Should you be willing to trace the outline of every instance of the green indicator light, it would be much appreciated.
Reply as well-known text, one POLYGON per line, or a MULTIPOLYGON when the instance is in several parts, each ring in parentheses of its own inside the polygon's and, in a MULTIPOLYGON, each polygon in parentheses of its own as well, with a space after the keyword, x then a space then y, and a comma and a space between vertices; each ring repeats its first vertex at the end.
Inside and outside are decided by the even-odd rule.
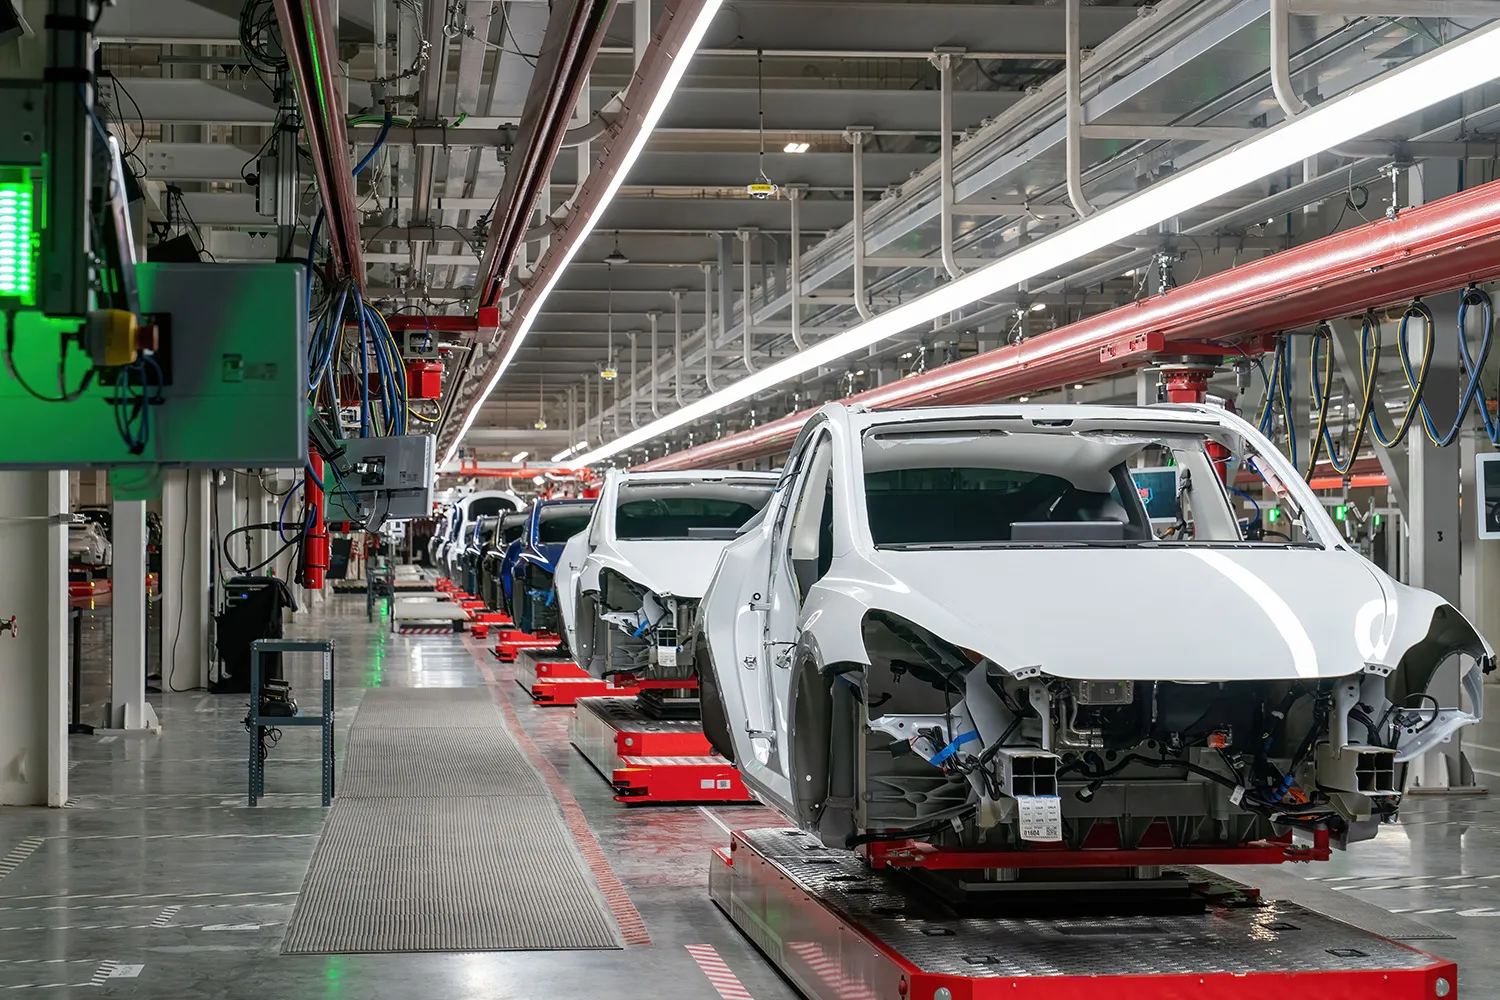
POLYGON ((1280 513, 1279 508, 1273 507, 1267 513, 1267 518, 1269 522, 1274 523, 1279 519, 1280 513))
POLYGON ((32 249, 33 233, 30 220, 32 195, 30 181, 0 181, 0 298, 19 299, 26 304, 32 304, 33 269, 34 265, 32 249))
POLYGON ((1383 515, 1376 513, 1373 518, 1373 522, 1376 527, 1379 527, 1382 523, 1383 519, 1383 515))
POLYGON ((1340 504, 1335 509, 1335 519, 1339 521, 1346 520, 1347 514, 1347 505, 1340 504))

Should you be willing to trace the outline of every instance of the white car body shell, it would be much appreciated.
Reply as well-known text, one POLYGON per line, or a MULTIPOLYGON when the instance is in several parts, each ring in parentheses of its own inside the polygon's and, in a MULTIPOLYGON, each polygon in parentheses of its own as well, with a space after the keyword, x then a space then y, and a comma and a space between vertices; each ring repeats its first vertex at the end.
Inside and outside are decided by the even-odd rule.
POLYGON ((436 554, 437 566, 450 578, 457 570, 458 560, 474 527, 476 517, 472 512, 474 501, 491 498, 501 499, 510 504, 513 511, 525 510, 527 504, 513 491, 476 491, 459 499, 448 512, 446 524, 448 534, 438 546, 436 554))
MULTIPOLYGON (((832 445, 834 522, 832 566, 808 591, 800 607, 769 572, 777 521, 798 476, 788 472, 757 524, 727 547, 700 611, 733 750, 745 782, 763 802, 793 815, 789 770, 790 658, 809 654, 819 664, 870 664, 861 633, 867 611, 886 611, 916 624, 958 648, 975 651, 1020 678, 1040 674, 1066 678, 1206 682, 1389 674, 1407 650, 1422 640, 1445 601, 1434 593, 1400 584, 1348 546, 1316 496, 1270 442, 1241 418, 1216 407, 986 406, 874 412, 830 403, 803 428, 788 468, 813 434, 827 434, 832 445), (1255 447, 1263 470, 1278 478, 1323 548, 1243 547, 1035 548, 905 551, 874 546, 865 514, 862 437, 871 427, 899 422, 1017 417, 1136 426, 1144 433, 1225 431, 1255 447)), ((1407 760, 1478 719, 1484 701, 1477 661, 1461 678, 1474 712, 1445 710, 1400 757, 1407 760)))
POLYGON ((680 472, 638 473, 608 470, 588 529, 572 537, 565 547, 554 576, 564 634, 569 650, 579 652, 578 611, 582 595, 599 591, 601 573, 611 570, 656 594, 699 601, 706 592, 729 540, 711 539, 626 540, 617 537, 615 515, 621 488, 630 484, 708 483, 728 480, 758 482, 773 487, 781 477, 777 472, 742 472, 731 470, 700 470, 680 472))

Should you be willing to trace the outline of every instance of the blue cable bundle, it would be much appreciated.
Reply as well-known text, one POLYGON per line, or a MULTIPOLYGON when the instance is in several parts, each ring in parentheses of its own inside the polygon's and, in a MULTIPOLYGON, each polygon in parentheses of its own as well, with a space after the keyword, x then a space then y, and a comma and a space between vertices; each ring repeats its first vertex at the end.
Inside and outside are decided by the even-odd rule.
POLYGON ((143 455, 150 441, 151 423, 151 406, 162 401, 163 372, 155 358, 144 353, 135 363, 118 367, 115 382, 114 412, 117 428, 131 455, 143 455), (151 372, 155 377, 155 393, 151 392, 151 372))

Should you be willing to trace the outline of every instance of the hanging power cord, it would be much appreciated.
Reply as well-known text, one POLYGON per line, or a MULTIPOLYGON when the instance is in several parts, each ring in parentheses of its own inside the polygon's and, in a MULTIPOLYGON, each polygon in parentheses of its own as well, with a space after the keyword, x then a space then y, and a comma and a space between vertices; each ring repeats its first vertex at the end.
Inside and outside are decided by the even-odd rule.
MULTIPOLYGON (((1360 386, 1353 394, 1359 398, 1352 443, 1341 459, 1328 430, 1328 413, 1333 381, 1330 330, 1324 325, 1314 336, 1310 350, 1309 380, 1313 405, 1318 415, 1310 457, 1303 474, 1310 480, 1322 450, 1326 450, 1333 469, 1341 476, 1348 476, 1367 432, 1383 447, 1392 448, 1403 442, 1419 412, 1429 437, 1444 446, 1455 439, 1477 387, 1477 371, 1471 367, 1471 387, 1445 441, 1438 435, 1429 418, 1423 398, 1435 350, 1435 320, 1428 306, 1416 299, 1403 313, 1397 331, 1397 351, 1410 394, 1393 434, 1387 435, 1380 419, 1378 376, 1383 337, 1378 319, 1368 312, 1364 318, 1360 338, 1360 386), (1423 328, 1423 346, 1415 369, 1410 353, 1410 323, 1419 319, 1423 328)), ((1481 348, 1480 370, 1488 351, 1488 332, 1481 348)), ((1466 343, 1462 349, 1467 364, 1469 357, 1466 343)))
MULTIPOLYGON (((1481 385, 1482 373, 1490 352, 1493 328, 1493 308, 1489 296, 1472 284, 1461 295, 1457 321, 1457 336, 1461 362, 1468 375, 1468 382, 1461 397, 1451 426, 1442 435, 1438 434, 1424 399, 1419 402, 1424 429, 1429 439, 1438 447, 1446 447, 1458 438, 1471 406, 1477 397, 1485 428, 1493 444, 1496 439, 1494 424, 1481 385), (1471 304, 1479 306, 1484 322, 1477 361, 1470 351, 1468 341, 1468 314, 1471 304)), ((1431 312, 1425 312, 1426 321, 1432 322, 1431 312)))
POLYGON ((1277 340, 1273 353, 1272 369, 1268 378, 1265 373, 1263 364, 1259 362, 1265 387, 1265 395, 1257 421, 1257 429, 1269 439, 1276 440, 1276 423, 1278 407, 1287 437, 1287 453, 1292 462, 1296 465, 1298 451, 1295 422, 1292 418, 1293 406, 1290 374, 1292 365, 1290 338, 1282 334, 1277 340))

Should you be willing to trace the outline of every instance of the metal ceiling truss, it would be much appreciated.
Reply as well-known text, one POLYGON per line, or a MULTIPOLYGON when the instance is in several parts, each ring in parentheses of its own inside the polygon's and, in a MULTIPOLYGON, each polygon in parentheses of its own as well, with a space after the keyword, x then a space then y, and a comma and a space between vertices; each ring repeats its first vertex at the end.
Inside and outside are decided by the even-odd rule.
MULTIPOLYGON (((1129 108, 1136 122, 1143 120, 1143 101, 1160 101, 1163 89, 1170 95, 1172 72, 1212 53, 1247 30, 1264 30, 1267 0, 1162 5, 1147 25, 1121 32, 1084 64, 1085 121, 1107 121, 1111 113, 1129 108)), ((1133 190, 1141 170, 1160 163, 1186 166, 1229 145, 1232 136, 1276 119, 1268 66, 1262 61, 1258 73, 1239 79, 1213 100, 1190 107, 1176 104, 1171 119, 1158 126, 1097 126, 1090 137, 1117 130, 1123 137, 1108 143, 1086 142, 1084 181, 1107 201, 1133 190), (1234 133, 1168 131, 1185 124, 1191 128, 1234 129, 1234 133), (1132 135, 1154 130, 1174 138, 1143 140, 1132 135)), ((1042 174, 1048 187, 1012 190, 1036 198, 1028 207, 1052 205, 1065 196, 1061 158, 1049 159, 1066 138, 1065 81, 1060 77, 955 150, 953 199, 963 220, 964 205, 996 198, 996 188, 1038 163, 1059 167, 1042 174)), ((1384 152, 1382 156, 1355 161, 1332 176, 1284 179, 1285 189, 1229 209, 1221 204, 1204 206, 1205 221, 1183 219, 1180 246, 1190 246, 1204 236, 1232 232, 1370 182, 1395 156, 1463 154, 1478 147, 1380 143, 1345 152, 1384 152)), ((1293 62, 1300 83, 1326 79, 1349 87, 1385 69, 1385 62, 1369 58, 1415 54, 1410 32, 1386 22, 1368 19, 1349 23, 1317 23, 1293 62)), ((877 260, 884 248, 931 230, 939 214, 941 164, 935 163, 893 197, 873 204, 866 219, 866 259, 877 260)), ((1143 238, 1142 249, 1100 254, 1080 262, 1076 271, 1017 296, 1056 299, 1148 263, 1161 243, 1173 240, 1167 233, 1154 244, 1143 238)), ((989 257, 1047 230, 1054 221, 1017 214, 997 219, 977 215, 966 220, 959 240, 989 257)), ((801 291, 846 283, 853 255, 851 226, 805 255, 801 291)), ((887 357, 917 341, 983 333, 984 323, 1015 316, 1016 301, 985 307, 932 331, 912 331, 908 341, 887 345, 887 357)), ((928 287, 941 263, 939 241, 927 238, 921 271, 873 271, 871 288, 908 296, 928 287)), ((741 323, 723 324, 714 337, 715 365, 727 376, 743 339, 741 323)), ((817 311, 799 324, 811 337, 847 326, 855 309, 817 311)), ((786 314, 792 304, 790 290, 751 312, 755 329, 786 314)), ((1420 137, 1460 141, 1489 124, 1472 118, 1420 137)), ((662 356, 645 377, 669 385, 674 360, 662 356)), ((690 337, 684 369, 693 372, 702 356, 702 336, 690 337)), ((768 339, 768 350, 792 351, 788 336, 768 339)), ((1242 249, 1266 249, 1275 242, 1251 235, 1242 249)), ((690 384, 689 398, 702 393, 690 384)))

